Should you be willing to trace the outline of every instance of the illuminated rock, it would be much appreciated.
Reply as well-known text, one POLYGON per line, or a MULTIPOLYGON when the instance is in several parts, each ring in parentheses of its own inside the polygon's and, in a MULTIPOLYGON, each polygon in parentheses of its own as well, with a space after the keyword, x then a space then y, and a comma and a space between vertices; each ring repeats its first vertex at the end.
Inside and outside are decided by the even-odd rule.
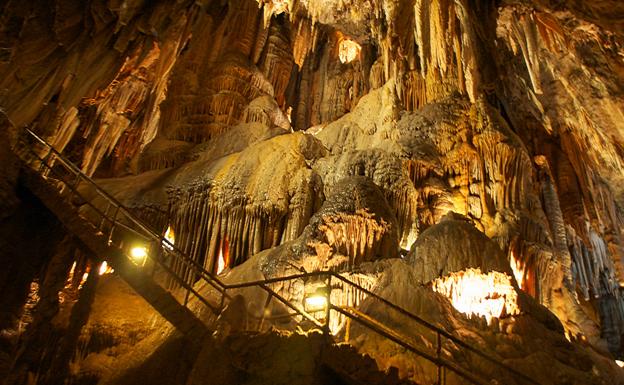
POLYGON ((406 259, 415 269, 419 282, 427 283, 441 277, 470 268, 479 269, 485 273, 492 271, 504 272, 511 274, 511 270, 508 263, 498 245, 478 230, 465 217, 451 212, 438 223, 421 233, 411 249, 406 259))
POLYGON ((455 272, 443 277, 435 279, 432 283, 433 290, 447 297, 455 308, 464 314, 482 316, 490 323, 493 318, 499 318, 503 316, 519 314, 519 310, 516 290, 512 284, 511 277, 507 274, 494 271, 483 274, 480 269, 468 269, 464 271, 455 272))
POLYGON ((342 63, 349 63, 356 59, 360 53, 361 47, 357 43, 349 39, 345 39, 340 42, 339 47, 339 57, 342 63))

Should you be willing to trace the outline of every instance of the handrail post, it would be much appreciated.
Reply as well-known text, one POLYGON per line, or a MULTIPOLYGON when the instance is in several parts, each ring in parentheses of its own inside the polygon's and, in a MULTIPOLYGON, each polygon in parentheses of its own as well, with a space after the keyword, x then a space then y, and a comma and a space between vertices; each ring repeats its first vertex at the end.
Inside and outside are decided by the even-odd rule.
POLYGON ((437 341, 436 356, 438 361, 437 364, 437 383, 438 385, 442 385, 442 375, 441 354, 441 335, 439 331, 436 332, 437 341))
POLYGON ((326 311, 325 318, 325 323, 323 331, 326 336, 330 336, 330 317, 332 305, 331 302, 331 274, 329 274, 327 278, 327 282, 326 303, 327 303, 325 311, 326 311))
POLYGON ((75 178, 72 184, 71 191, 72 193, 76 190, 78 185, 79 185, 81 177, 81 175, 80 173, 76 173, 75 176, 75 178))
POLYGON ((53 153, 52 148, 50 145, 48 148, 48 151, 46 155, 41 161, 41 163, 39 169, 39 173, 43 175, 45 174, 45 169, 47 166, 48 161, 53 153))
POLYGON ((189 300, 190 292, 190 287, 187 287, 184 301, 184 307, 188 307, 187 306, 189 300))
POLYGON ((222 292, 221 291, 221 295, 220 306, 219 307, 220 311, 222 311, 224 307, 225 303, 226 294, 227 288, 224 288, 222 292))
POLYGON ((175 288, 174 283, 174 279, 172 278, 174 261, 176 258, 175 254, 175 250, 173 251, 172 251, 170 256, 165 260, 164 260, 162 265, 166 268, 167 273, 165 277, 165 285, 167 290, 170 291, 174 289, 175 288))
POLYGON ((268 309, 268 307, 271 301, 273 296, 272 293, 268 293, 267 298, 264 305, 262 312, 261 318, 258 325, 258 331, 260 332, 262 328, 268 309))
POLYGON ((98 228, 99 230, 103 230, 104 228, 104 224, 109 213, 109 211, 111 207, 111 202, 108 202, 107 208, 106 208, 105 212, 104 212, 98 228))
POLYGON ((116 209, 114 213, 113 217, 111 221, 111 227, 108 236, 108 242, 107 240, 108 245, 111 245, 112 241, 113 232, 115 228, 116 224, 116 220, 119 210, 119 206, 116 206, 116 209))

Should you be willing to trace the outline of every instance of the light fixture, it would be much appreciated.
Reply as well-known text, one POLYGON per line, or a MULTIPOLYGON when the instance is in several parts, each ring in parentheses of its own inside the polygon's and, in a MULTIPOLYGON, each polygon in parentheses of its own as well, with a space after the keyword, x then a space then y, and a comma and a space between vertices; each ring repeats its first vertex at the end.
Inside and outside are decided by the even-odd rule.
POLYGON ((217 275, 219 275, 225 270, 226 264, 223 254, 223 252, 221 248, 219 250, 219 254, 217 262, 217 275))
POLYGON ((107 261, 103 261, 100 265, 98 272, 98 276, 99 275, 109 274, 114 272, 114 269, 109 265, 108 265, 107 261))
POLYGON ((130 251, 130 255, 131 259, 135 264, 139 266, 143 266, 145 264, 147 257, 148 253, 147 252, 147 248, 144 246, 134 246, 130 251))
POLYGON ((624 368, 624 361, 619 360, 615 360, 615 362, 620 368, 624 368))
POLYGON ((304 296, 304 308, 306 312, 313 313, 323 312, 323 318, 329 304, 329 288, 324 285, 317 287, 309 292, 304 296))
POLYGON ((173 250, 173 245, 175 245, 175 234, 171 226, 168 226, 164 235, 164 239, 168 242, 165 242, 163 239, 162 246, 169 250, 173 250))

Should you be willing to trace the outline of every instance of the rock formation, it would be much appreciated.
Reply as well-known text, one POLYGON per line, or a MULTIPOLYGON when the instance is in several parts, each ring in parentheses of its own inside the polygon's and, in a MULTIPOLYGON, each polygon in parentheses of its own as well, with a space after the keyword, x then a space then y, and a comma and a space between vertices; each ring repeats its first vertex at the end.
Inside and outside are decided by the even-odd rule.
MULTIPOLYGON (((108 270, 100 278, 97 257, 65 231, 20 181, 19 162, 11 151, 28 128, 46 140, 136 215, 170 240, 195 263, 231 284, 332 269, 545 384, 624 384, 624 372, 613 363, 624 356, 624 4, 616 0, 577 1, 527 0, 339 0, 15 1, 0 3, 0 161, 5 171, 0 178, 1 262, 0 374, 10 384, 34 383, 125 384, 148 378, 155 382, 201 384, 211 375, 217 383, 279 383, 270 377, 304 378, 301 383, 365 383, 359 367, 378 383, 435 383, 435 366, 340 316, 330 325, 335 340, 342 339, 352 347, 327 346, 323 336, 298 330, 295 321, 265 322, 283 331, 254 334, 227 325, 218 340, 187 341, 108 270), (464 277, 501 286, 481 299, 497 302, 495 313, 466 312, 453 301, 464 277), (280 359, 291 354, 297 359, 291 367, 280 359), (256 349, 277 361, 270 366, 256 349), (205 366, 211 360, 221 368, 205 366)), ((330 289, 329 298, 375 317, 432 349, 437 337, 386 309, 372 297, 337 286, 330 289)), ((438 353, 500 383, 521 384, 521 380, 463 353, 449 339, 438 353)), ((264 317, 264 310, 285 315, 289 310, 254 288, 236 290, 251 319, 264 317)), ((286 300, 303 303, 308 282, 300 279, 269 286, 286 300)), ((204 294, 218 302, 216 291, 203 285, 183 263, 171 267, 204 294)), ((91 186, 77 186, 85 201, 93 199, 102 211, 108 210, 91 186)), ((84 216, 95 215, 93 209, 76 200, 84 216)), ((212 326, 216 315, 201 313, 199 317, 212 326)))

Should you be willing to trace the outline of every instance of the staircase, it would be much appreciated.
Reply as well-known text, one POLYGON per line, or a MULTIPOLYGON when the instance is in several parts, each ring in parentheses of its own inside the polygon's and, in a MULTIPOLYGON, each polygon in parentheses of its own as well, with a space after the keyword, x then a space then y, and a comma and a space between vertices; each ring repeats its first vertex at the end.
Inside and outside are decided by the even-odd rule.
POLYGON ((493 368, 498 377, 504 376, 506 384, 540 384, 527 376, 419 317, 377 295, 337 273, 329 271, 307 273, 240 284, 226 284, 178 249, 161 234, 137 218, 127 209, 46 142, 27 128, 14 149, 23 162, 22 183, 56 216, 69 232, 79 239, 95 256, 104 256, 122 278, 157 311, 175 327, 188 337, 196 339, 204 336, 212 329, 198 318, 203 308, 218 316, 236 293, 250 288, 266 293, 266 300, 260 316, 248 315, 257 322, 250 322, 258 331, 267 325, 277 326, 277 321, 287 319, 289 330, 296 325, 305 329, 318 328, 330 335, 340 336, 347 343, 353 323, 390 341, 428 362, 434 367, 432 380, 437 384, 446 384, 447 378, 455 377, 454 383, 491 384, 490 376, 474 373, 472 368, 459 366, 452 357, 459 354, 473 366, 493 368), (297 303, 283 297, 274 287, 301 281, 322 282, 327 291, 322 311, 308 312, 300 299, 297 303), (382 308, 386 319, 400 320, 401 330, 394 329, 382 319, 362 310, 358 305, 366 301, 382 308), (406 335, 403 330, 420 330, 437 343, 433 347, 427 346, 415 336, 406 335), (131 253, 132 246, 138 243, 147 247, 146 260, 137 260, 131 253), (337 299, 336 292, 351 293, 352 303, 346 305, 337 299), (289 312, 275 315, 270 310, 276 303, 289 312), (89 199, 83 191, 89 191, 89 199))

